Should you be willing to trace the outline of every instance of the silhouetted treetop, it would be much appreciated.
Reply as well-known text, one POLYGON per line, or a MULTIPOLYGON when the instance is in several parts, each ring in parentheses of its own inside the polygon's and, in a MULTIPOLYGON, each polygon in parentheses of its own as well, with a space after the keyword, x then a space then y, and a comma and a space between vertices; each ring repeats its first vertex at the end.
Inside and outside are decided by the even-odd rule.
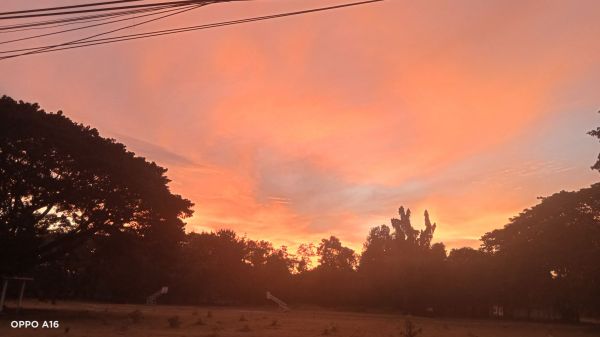
POLYGON ((361 274, 366 284, 372 291, 371 300, 391 306, 404 309, 414 313, 424 312, 431 305, 441 279, 439 276, 443 269, 443 265, 446 258, 445 246, 441 243, 431 244, 436 225, 431 222, 428 211, 424 211, 424 228, 420 230, 414 228, 410 220, 411 210, 399 207, 399 218, 391 218, 391 227, 384 225, 372 228, 363 247, 358 270, 361 274))
POLYGON ((350 248, 344 247, 339 239, 332 235, 329 239, 323 239, 317 248, 317 254, 319 257, 319 261, 320 265, 319 268, 333 270, 352 270, 356 264, 356 256, 354 251, 350 248))
MULTIPOLYGON (((588 134, 599 139, 600 141, 600 127, 598 127, 594 130, 591 130, 588 134)), ((596 162, 592 167, 592 169, 600 171, 600 153, 596 162)), ((599 112, 600 114, 600 111, 599 112)))
POLYGON ((424 213, 425 228, 422 230, 417 230, 412 226, 410 218, 411 214, 410 208, 405 211, 404 207, 400 207, 399 210, 400 219, 392 218, 391 223, 394 230, 393 237, 397 240, 401 241, 411 246, 416 246, 424 248, 429 248, 435 231, 436 225, 431 223, 427 209, 424 213))
MULTIPOLYGON (((510 252, 517 248, 530 250, 536 248, 535 244, 546 245, 556 251, 563 251, 568 252, 571 248, 576 249, 589 240, 597 240, 600 233, 600 182, 586 188, 572 192, 562 191, 551 196, 542 198, 540 203, 521 212, 518 216, 511 218, 509 223, 502 228, 486 233, 482 238, 484 251, 494 253, 510 252), (567 245, 572 245, 569 249, 567 245)), ((600 253, 600 246, 593 242, 591 247, 596 246, 600 253)))
POLYGON ((37 105, 14 100, 5 96, 0 99, 0 255, 2 272, 15 272, 39 263, 53 259, 71 250, 96 233, 109 234, 114 231, 134 231, 141 235, 161 238, 182 236, 184 223, 181 219, 192 215, 192 202, 170 192, 165 169, 136 155, 114 140, 101 137, 97 130, 72 121, 61 113, 47 113, 37 105))
POLYGON ((592 307, 598 303, 595 299, 600 298, 600 268, 598 262, 600 258, 600 182, 588 188, 573 192, 563 191, 542 199, 539 204, 524 211, 512 219, 504 228, 495 230, 484 235, 482 249, 486 252, 491 253, 506 276, 506 282, 511 288, 512 294, 527 294, 529 304, 548 304, 556 306, 560 310, 563 320, 577 320, 581 307, 592 307))

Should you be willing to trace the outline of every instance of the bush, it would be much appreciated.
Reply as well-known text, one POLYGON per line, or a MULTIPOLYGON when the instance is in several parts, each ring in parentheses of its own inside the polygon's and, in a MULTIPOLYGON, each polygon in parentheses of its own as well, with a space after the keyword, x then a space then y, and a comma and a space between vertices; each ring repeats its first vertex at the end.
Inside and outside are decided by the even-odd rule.
POLYGON ((141 311, 136 309, 128 314, 128 316, 132 321, 134 323, 138 323, 142 320, 143 316, 142 312, 141 311))
POLYGON ((401 336, 408 337, 415 337, 419 335, 422 331, 422 329, 420 328, 416 328, 416 327, 413 322, 409 319, 405 320, 405 324, 403 329, 400 333, 401 336))
POLYGON ((175 316, 168 318, 168 321, 169 327, 174 328, 179 328, 181 325, 181 321, 179 317, 179 316, 175 315, 177 316, 175 316))

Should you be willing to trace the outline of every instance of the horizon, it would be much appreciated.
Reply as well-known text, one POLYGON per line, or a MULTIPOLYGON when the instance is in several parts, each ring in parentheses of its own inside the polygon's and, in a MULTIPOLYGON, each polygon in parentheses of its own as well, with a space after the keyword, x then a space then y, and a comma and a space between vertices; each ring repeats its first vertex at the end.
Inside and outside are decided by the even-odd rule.
MULTIPOLYGON (((600 74, 600 46, 595 42, 600 30, 593 17, 600 5, 591 1, 566 9, 557 3, 445 4, 420 3, 408 5, 387 1, 366 6, 248 25, 240 29, 220 29, 165 38, 9 60, 0 65, 5 73, 0 92, 17 99, 39 103, 47 111, 63 110, 72 120, 97 128, 104 137, 115 138, 133 152, 168 169, 171 190, 196 203, 194 217, 187 219, 187 232, 230 228, 242 235, 292 247, 334 235, 359 253, 371 227, 389 223, 400 205, 412 209, 415 228, 421 228, 425 208, 437 226, 434 242, 444 242, 448 248, 479 247, 479 238, 488 231, 505 226, 509 218, 538 203, 537 197, 585 187, 599 179, 590 168, 597 153, 595 139, 585 134, 598 124, 597 86, 593 82, 600 74)), ((303 8, 300 1, 266 2, 210 6, 151 27, 182 26, 191 22, 240 17, 303 8)), ((6 1, 6 10, 23 4, 18 1, 6 1)), ((317 1, 301 1, 308 6, 316 6, 317 1)))

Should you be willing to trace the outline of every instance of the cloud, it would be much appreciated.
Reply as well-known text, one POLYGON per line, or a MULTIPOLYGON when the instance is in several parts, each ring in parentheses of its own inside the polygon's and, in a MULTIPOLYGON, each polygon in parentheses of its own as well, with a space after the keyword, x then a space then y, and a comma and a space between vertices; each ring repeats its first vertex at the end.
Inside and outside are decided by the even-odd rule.
POLYGON ((148 160, 153 161, 170 166, 170 165, 183 166, 198 166, 192 160, 173 151, 151 142, 146 141, 133 137, 115 133, 112 137, 116 138, 118 142, 126 144, 128 150, 132 151, 138 155, 146 156, 148 160))
MULTIPOLYGON (((196 202, 196 213, 188 222, 188 230, 227 227, 254 237, 292 245, 336 234, 358 251, 370 227, 389 222, 400 205, 413 208, 415 226, 422 225, 421 213, 427 208, 438 225, 437 239, 451 245, 478 245, 476 239, 487 231, 502 226, 510 216, 536 202, 536 197, 564 188, 582 187, 598 178, 587 168, 597 154, 593 140, 588 141, 584 132, 597 120, 588 116, 597 110, 598 77, 600 73, 600 25, 594 16, 600 7, 594 0, 566 6, 563 2, 490 2, 470 1, 458 3, 387 1, 376 5, 128 43, 18 59, 0 64, 4 76, 0 88, 16 98, 39 102, 47 110, 63 109, 67 115, 125 143, 130 149, 168 168, 173 190, 196 202)), ((158 29, 256 15, 325 4, 322 0, 292 0, 236 3, 211 6, 149 27, 158 29)), ((21 2, 9 1, 16 8, 21 2)))

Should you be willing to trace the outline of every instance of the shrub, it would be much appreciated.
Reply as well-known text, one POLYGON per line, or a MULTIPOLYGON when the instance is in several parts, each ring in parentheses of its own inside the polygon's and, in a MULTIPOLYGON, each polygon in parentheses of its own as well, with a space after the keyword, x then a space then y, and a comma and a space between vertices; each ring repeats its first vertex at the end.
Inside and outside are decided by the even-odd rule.
POLYGON ((400 335, 406 337, 415 337, 419 335, 422 331, 422 329, 421 328, 417 328, 414 324, 410 319, 405 320, 404 328, 401 330, 400 335))
POLYGON ((142 312, 141 311, 136 309, 128 314, 128 316, 132 321, 134 323, 138 323, 142 320, 143 316, 142 312))
POLYGON ((174 328, 179 328, 181 325, 181 321, 179 317, 179 316, 175 315, 177 316, 173 316, 169 318, 168 317, 168 321, 169 327, 174 328))

